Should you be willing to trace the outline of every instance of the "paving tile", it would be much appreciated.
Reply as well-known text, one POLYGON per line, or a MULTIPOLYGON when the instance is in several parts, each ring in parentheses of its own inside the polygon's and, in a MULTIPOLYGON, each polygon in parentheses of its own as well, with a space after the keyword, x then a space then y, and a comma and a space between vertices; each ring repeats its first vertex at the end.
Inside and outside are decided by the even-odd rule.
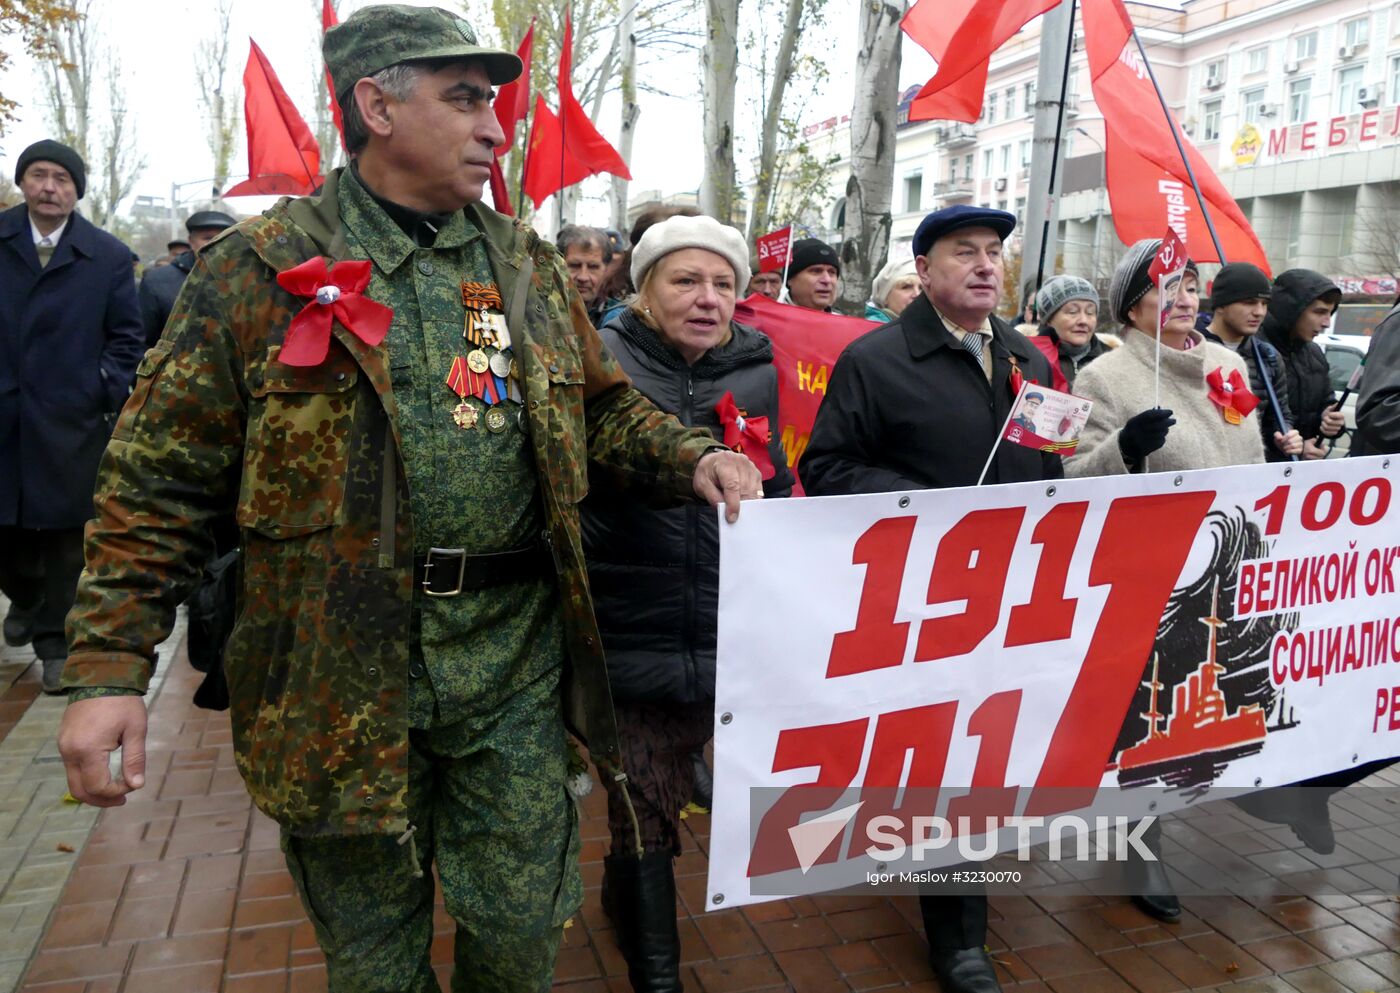
POLYGON ((236 896, 235 890, 186 891, 180 901, 172 929, 172 934, 183 935, 204 931, 228 929, 232 925, 236 896))
POLYGON ((1400 952, 1394 951, 1387 951, 1361 957, 1361 961, 1371 969, 1385 976, 1388 981, 1396 986, 1400 986, 1400 952))
POLYGON ((1385 945, 1350 924, 1343 924, 1338 926, 1306 932, 1301 938, 1334 959, 1342 959, 1385 950, 1385 945))
POLYGON ((1135 988, 1128 983, 1118 974, 1110 970, 1102 970, 1095 972, 1048 980, 1048 984, 1053 993, 1135 993, 1135 988))
POLYGON ((221 974, 229 940, 228 932, 212 932, 198 935, 183 935, 165 939, 149 940, 136 943, 131 966, 134 971, 158 970, 181 966, 214 962, 219 965, 221 974))
POLYGON ((779 968, 786 981, 787 988, 795 993, 846 993, 850 988, 840 974, 821 951, 813 948, 779 952, 775 956, 779 968))
POLYGON ((1245 946, 1249 953, 1273 971, 1281 973, 1303 969, 1329 960, 1326 954, 1294 935, 1283 936, 1250 943, 1245 946))
POLYGON ((1282 973, 1282 978, 1299 993, 1349 993, 1348 988, 1320 968, 1313 967, 1306 969, 1282 973))
MULTIPOLYGON (((760 923, 753 927, 765 947, 772 952, 818 947, 836 943, 839 939, 837 933, 824 917, 813 917, 760 923)), ((833 920, 842 915, 833 915, 833 920)))
POLYGON ((227 975, 232 976, 285 970, 289 964, 291 932, 291 927, 270 927, 234 932, 230 938, 227 965, 227 975))
POLYGON ((1342 960, 1320 964, 1320 969, 1337 980, 1353 993, 1366 993, 1366 991, 1378 991, 1386 988, 1386 978, 1359 960, 1342 960))
POLYGON ((1104 968, 1098 958, 1086 948, 1076 942, 1071 941, 1063 943, 1044 945, 1020 949, 1017 953, 1040 978, 1047 981, 1058 978, 1097 971, 1104 968))
POLYGON ((143 939, 164 937, 168 934, 177 899, 171 895, 136 899, 124 899, 119 905, 112 924, 111 941, 131 941, 143 939))
POLYGON ((74 947, 101 944, 107 936, 117 905, 117 900, 109 900, 70 904, 56 909, 46 936, 46 944, 50 947, 74 947))
POLYGON ((902 916, 887 904, 881 906, 831 915, 827 916, 827 921, 843 942, 873 938, 908 931, 908 926, 902 916))
POLYGON ((1270 970, 1245 950, 1221 934, 1205 934, 1184 938, 1182 942, 1232 979, 1238 981, 1267 974, 1270 970))
POLYGON ((222 962, 213 962, 151 971, 132 971, 126 985, 127 989, 144 993, 219 993, 223 978, 222 962))
POLYGON ((702 916, 695 921, 699 933, 714 956, 720 958, 757 954, 764 950, 764 946, 754 929, 742 913, 730 911, 702 916))
POLYGON ((877 950, 873 944, 868 942, 857 942, 853 943, 837 945, 825 948, 824 952, 835 968, 844 975, 853 975, 886 967, 889 963, 877 950))
POLYGON ((695 967, 695 973, 705 993, 732 993, 783 986, 786 980, 775 961, 767 956, 750 956, 703 963, 695 967))
POLYGON ((906 982, 932 979, 934 974, 929 962, 929 950, 927 942, 922 934, 908 933, 876 939, 871 943, 879 954, 898 974, 906 982))

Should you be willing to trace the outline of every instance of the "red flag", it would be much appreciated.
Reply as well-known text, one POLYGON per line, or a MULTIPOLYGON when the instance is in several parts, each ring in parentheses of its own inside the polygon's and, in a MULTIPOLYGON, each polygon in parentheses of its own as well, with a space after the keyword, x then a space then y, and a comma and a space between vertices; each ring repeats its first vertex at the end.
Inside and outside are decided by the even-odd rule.
POLYGON ((973 123, 980 117, 991 55, 1029 21, 1057 4, 1061 0, 922 0, 907 13, 901 25, 905 33, 929 52, 938 62, 937 71, 916 96, 910 107, 910 120, 944 119, 973 123))
POLYGON ((792 230, 790 225, 757 238, 756 242, 760 272, 782 271, 787 266, 792 238, 792 230))
POLYGON ((1159 101, 1132 36, 1132 21, 1121 0, 1082 0, 1086 41, 1095 101, 1104 118, 1106 138, 1106 173, 1113 218, 1118 237, 1128 244, 1160 234, 1164 220, 1191 249, 1195 261, 1247 261, 1270 273, 1266 255, 1249 223, 1210 166, 1180 129, 1179 123, 1161 113, 1159 101), (1174 130, 1185 149, 1227 259, 1219 259, 1172 134, 1174 130))
POLYGON ((587 177, 602 172, 609 172, 626 179, 632 179, 626 164, 596 128, 573 93, 571 84, 572 30, 571 20, 567 20, 561 52, 558 82, 560 111, 557 117, 537 98, 522 187, 538 207, 546 197, 587 177))
POLYGON ((515 130, 517 123, 526 120, 529 110, 531 60, 535 22, 534 18, 522 41, 517 53, 523 65, 523 71, 516 81, 502 85, 499 89, 493 107, 498 121, 505 136, 505 141, 495 150, 498 158, 512 150, 515 144, 515 130))
MULTIPOLYGON (((876 322, 837 314, 827 314, 775 301, 759 294, 754 294, 737 303, 734 316, 736 321, 760 330, 772 340, 774 351, 773 364, 778 376, 780 422, 776 427, 789 466, 795 468, 807 444, 818 407, 825 395, 830 372, 844 348, 857 338, 878 326, 876 322)), ((802 495, 800 483, 793 489, 796 495, 802 495)))
POLYGON ((282 87, 275 73, 259 47, 250 38, 250 53, 244 76, 249 179, 226 191, 223 196, 281 194, 308 195, 321 185, 319 148, 314 136, 282 87))
POLYGON ((498 159, 493 159, 490 164, 489 182, 494 206, 497 211, 508 216, 514 216, 514 211, 511 205, 507 184, 498 159))
MULTIPOLYGON (((332 77, 327 66, 325 72, 329 97, 330 108, 335 125, 343 146, 344 142, 344 129, 341 111, 332 77)), ((322 18, 323 34, 339 23, 336 11, 331 0, 322 0, 322 18)))

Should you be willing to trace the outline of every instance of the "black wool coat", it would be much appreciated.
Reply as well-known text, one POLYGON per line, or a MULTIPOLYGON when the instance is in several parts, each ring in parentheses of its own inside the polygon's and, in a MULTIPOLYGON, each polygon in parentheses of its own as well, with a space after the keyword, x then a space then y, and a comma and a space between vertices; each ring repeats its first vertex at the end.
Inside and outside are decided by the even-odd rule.
POLYGON ((153 347, 157 342, 172 311, 176 299, 196 260, 195 252, 183 252, 166 265, 148 270, 143 277, 139 289, 139 300, 147 347, 153 347))
MULTIPOLYGON (((716 510, 696 504, 662 510, 613 491, 602 478, 593 477, 589 494, 580 507, 589 582, 614 700, 633 703, 693 703, 714 698, 719 570, 719 527, 716 510)), ((688 427, 706 428, 721 442, 724 434, 715 406, 728 391, 749 417, 768 417, 773 436, 768 451, 776 472, 764 485, 765 498, 789 496, 794 482, 779 439, 777 384, 771 341, 760 332, 736 323, 730 341, 709 351, 692 366, 626 310, 607 323, 600 336, 640 392, 688 427)))
MULTIPOLYGON (((1052 377, 1045 357, 1021 334, 993 315, 993 376, 990 384, 977 361, 946 328, 925 295, 920 295, 896 319, 849 344, 837 362, 798 469, 806 493, 814 496, 967 486, 974 486, 1015 400, 1011 380, 1013 360, 1026 380, 1049 386, 1052 377)), ((1002 441, 984 482, 991 484, 1062 478, 1061 457, 1002 441)))
POLYGON ((121 242, 73 212, 47 267, 40 268, 25 204, 0 213, 0 525, 47 529, 82 527, 94 514, 92 499, 98 465, 110 435, 109 418, 123 406, 145 348, 130 250, 121 242))

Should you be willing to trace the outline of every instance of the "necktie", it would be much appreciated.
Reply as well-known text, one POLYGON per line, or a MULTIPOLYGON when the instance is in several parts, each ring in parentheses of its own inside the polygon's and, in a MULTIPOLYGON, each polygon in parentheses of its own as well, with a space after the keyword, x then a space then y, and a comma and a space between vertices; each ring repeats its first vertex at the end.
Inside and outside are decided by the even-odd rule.
POLYGON ((977 360, 979 367, 983 366, 984 345, 981 334, 973 332, 965 332, 962 337, 961 342, 962 346, 967 351, 977 360))
POLYGON ((45 237, 40 241, 36 247, 36 252, 41 263, 41 267, 46 267, 55 251, 55 247, 49 238, 45 237))

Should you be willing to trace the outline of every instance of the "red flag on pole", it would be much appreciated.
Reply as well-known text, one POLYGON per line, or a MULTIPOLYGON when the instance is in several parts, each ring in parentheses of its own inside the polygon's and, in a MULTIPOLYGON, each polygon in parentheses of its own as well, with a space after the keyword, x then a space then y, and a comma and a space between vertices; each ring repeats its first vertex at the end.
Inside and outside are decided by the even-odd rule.
POLYGON ((504 143, 495 150, 497 158, 504 156, 515 146, 515 126, 526 119, 529 111, 531 60, 535 22, 533 18, 517 52, 523 66, 522 74, 515 81, 502 85, 499 89, 493 107, 505 137, 504 143))
POLYGON ((1186 152, 1228 261, 1247 261, 1270 273, 1265 252, 1244 215, 1211 168, 1173 119, 1169 121, 1163 112, 1134 39, 1132 21, 1121 0, 1082 0, 1087 49, 1095 101, 1104 117, 1107 185, 1116 232, 1125 243, 1160 235, 1164 221, 1191 249, 1195 261, 1219 261, 1202 212, 1173 137, 1174 129, 1186 152))
POLYGON ((759 264, 759 272, 781 271, 787 266, 792 238, 792 227, 788 226, 758 237, 756 242, 759 264))
POLYGON ((493 159, 490 164, 489 182, 494 208, 500 213, 510 216, 514 216, 514 210, 511 205, 507 183, 498 159, 493 159))
MULTIPOLYGON (((329 68, 325 67, 325 73, 331 113, 343 147, 344 143, 344 128, 341 110, 329 68)), ((323 34, 339 23, 337 14, 332 0, 322 0, 322 18, 323 34)))
POLYGON ((597 129, 573 93, 571 83, 572 39, 572 22, 567 20, 560 58, 558 83, 560 111, 557 117, 547 108, 542 99, 537 97, 522 186, 537 206, 547 197, 594 174, 608 172, 630 180, 631 176, 626 164, 597 129))
POLYGON ((938 61, 937 72, 919 92, 910 106, 910 120, 944 119, 972 123, 980 118, 991 54, 1031 20, 1057 4, 1061 0, 920 0, 905 16, 901 25, 903 31, 938 61))
POLYGON ((275 73, 259 47, 250 38, 250 54, 243 78, 244 85, 249 179, 224 192, 224 196, 281 194, 308 195, 321 185, 319 148, 314 136, 282 87, 275 73))

